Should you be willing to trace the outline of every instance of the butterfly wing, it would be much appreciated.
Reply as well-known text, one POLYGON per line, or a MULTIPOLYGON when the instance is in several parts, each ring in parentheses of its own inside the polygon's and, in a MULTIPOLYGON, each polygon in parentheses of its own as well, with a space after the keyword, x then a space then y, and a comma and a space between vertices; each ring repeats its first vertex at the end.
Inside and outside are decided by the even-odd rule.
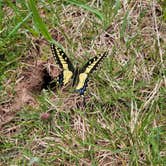
POLYGON ((98 66, 103 59, 103 58, 107 56, 108 53, 106 51, 105 53, 97 57, 98 56, 94 57, 88 61, 82 69, 79 74, 79 80, 76 88, 76 92, 80 93, 80 95, 84 95, 84 93, 88 84, 89 79, 88 78, 91 73, 95 70, 96 70, 98 66))
POLYGON ((59 75, 59 79, 58 81, 60 85, 64 85, 68 83, 72 77, 74 72, 74 68, 71 62, 67 56, 63 51, 62 49, 58 47, 53 44, 51 44, 51 47, 52 53, 57 63, 62 70, 61 74, 59 75))

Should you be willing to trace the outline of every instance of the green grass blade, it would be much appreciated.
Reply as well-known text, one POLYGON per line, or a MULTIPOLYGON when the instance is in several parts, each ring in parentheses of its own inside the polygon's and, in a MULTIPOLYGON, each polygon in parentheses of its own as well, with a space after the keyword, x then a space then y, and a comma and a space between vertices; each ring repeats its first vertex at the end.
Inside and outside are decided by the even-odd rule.
POLYGON ((72 4, 80 7, 88 11, 89 11, 94 14, 102 21, 103 21, 103 15, 97 10, 93 8, 78 1, 72 0, 68 0, 66 1, 72 4))
POLYGON ((1 32, 2 26, 3 14, 2 6, 2 2, 0 2, 0 34, 1 32))
POLYGON ((52 38, 48 31, 47 27, 46 26, 42 20, 42 19, 39 14, 37 10, 35 2, 33 0, 29 0, 28 3, 29 8, 31 11, 33 15, 33 19, 35 26, 48 41, 52 41, 52 38))
POLYGON ((129 12, 127 11, 123 19, 123 21, 120 33, 120 38, 122 39, 124 37, 126 29, 128 22, 128 20, 129 12))
POLYGON ((33 13, 29 13, 21 22, 19 22, 9 34, 7 37, 9 38, 16 33, 23 23, 24 23, 29 19, 32 14, 33 13))
POLYGON ((115 6, 114 9, 114 15, 117 15, 119 8, 120 10, 121 4, 120 0, 116 0, 115 6))

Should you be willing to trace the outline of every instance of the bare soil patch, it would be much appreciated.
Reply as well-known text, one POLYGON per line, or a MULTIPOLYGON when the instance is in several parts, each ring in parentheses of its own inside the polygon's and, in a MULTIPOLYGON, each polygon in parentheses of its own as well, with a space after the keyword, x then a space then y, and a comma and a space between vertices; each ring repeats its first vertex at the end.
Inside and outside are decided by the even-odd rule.
POLYGON ((34 107, 36 107, 38 104, 36 100, 35 99, 35 95, 40 93, 42 90, 43 89, 47 89, 51 81, 53 81, 55 77, 56 77, 58 73, 58 69, 53 66, 52 64, 48 64, 47 62, 37 61, 35 65, 32 64, 34 63, 32 60, 28 66, 29 67, 24 68, 16 81, 15 92, 15 96, 13 100, 8 103, 4 103, 0 105, 0 128, 5 124, 11 121, 13 118, 16 112, 18 112, 23 106, 28 105, 34 107))

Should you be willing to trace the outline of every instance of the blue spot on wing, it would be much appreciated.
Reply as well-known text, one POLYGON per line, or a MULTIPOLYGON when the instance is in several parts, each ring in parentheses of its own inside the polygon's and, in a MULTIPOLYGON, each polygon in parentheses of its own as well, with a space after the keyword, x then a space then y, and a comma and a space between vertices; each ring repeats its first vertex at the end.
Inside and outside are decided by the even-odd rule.
POLYGON ((77 92, 81 95, 85 95, 84 94, 88 85, 88 81, 90 80, 86 79, 84 83, 83 87, 75 91, 77 92))

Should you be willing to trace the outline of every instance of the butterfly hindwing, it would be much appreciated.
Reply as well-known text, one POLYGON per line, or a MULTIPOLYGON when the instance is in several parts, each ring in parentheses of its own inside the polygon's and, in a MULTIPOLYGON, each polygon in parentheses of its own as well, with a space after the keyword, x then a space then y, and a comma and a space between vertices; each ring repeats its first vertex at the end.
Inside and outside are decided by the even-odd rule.
POLYGON ((63 51, 62 49, 58 47, 53 44, 51 44, 51 47, 52 53, 57 63, 62 70, 61 75, 60 73, 58 81, 60 85, 64 85, 68 83, 73 76, 74 72, 74 68, 71 62, 67 56, 63 51))
POLYGON ((89 81, 88 77, 84 78, 84 76, 82 77, 83 76, 79 76, 79 83, 78 84, 76 88, 76 93, 77 91, 80 95, 84 95, 85 92, 88 85, 88 81, 89 81), (81 79, 83 81, 80 82, 81 79))
POLYGON ((106 58, 107 52, 104 53, 104 54, 97 57, 94 57, 87 62, 82 69, 79 74, 79 78, 78 83, 76 89, 76 91, 80 93, 80 95, 84 95, 84 93, 88 84, 88 80, 89 74, 90 74, 95 70, 96 70, 98 66, 103 59, 105 56, 106 58))

